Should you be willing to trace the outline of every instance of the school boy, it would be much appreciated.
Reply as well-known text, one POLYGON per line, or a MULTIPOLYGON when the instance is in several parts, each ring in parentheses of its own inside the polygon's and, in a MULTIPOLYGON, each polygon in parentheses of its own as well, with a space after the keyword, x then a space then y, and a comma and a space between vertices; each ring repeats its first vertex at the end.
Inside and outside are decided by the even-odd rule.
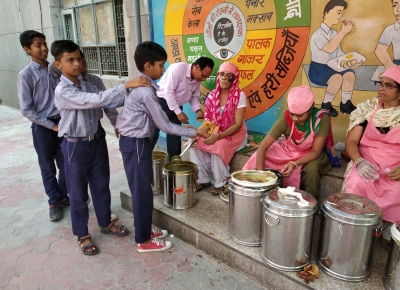
POLYGON ((151 87, 139 87, 130 91, 126 97, 124 107, 118 116, 116 127, 120 134, 120 149, 127 178, 132 197, 132 204, 134 215, 135 241, 138 245, 138 252, 163 251, 169 249, 173 243, 160 239, 169 234, 164 230, 152 231, 153 192, 151 188, 152 178, 152 150, 150 138, 156 127, 169 134, 193 137, 197 135, 207 137, 207 127, 204 131, 199 129, 184 127, 171 123, 159 103, 156 93, 158 87, 155 81, 161 77, 164 71, 164 64, 167 58, 167 53, 160 45, 150 41, 146 41, 137 46, 134 57, 137 69, 151 81, 151 87))
POLYGON ((63 217, 62 206, 69 206, 69 200, 65 181, 64 166, 64 160, 62 155, 60 146, 62 139, 57 136, 58 126, 60 119, 59 112, 54 104, 54 91, 57 84, 55 78, 49 73, 48 68, 49 62, 47 61, 48 49, 45 35, 39 32, 31 30, 27 30, 20 34, 20 42, 25 52, 31 56, 31 63, 21 71, 18 76, 17 85, 19 103, 22 115, 32 122, 31 127, 34 147, 38 156, 38 160, 44 187, 49 200, 49 219, 52 221, 60 221, 63 217), (58 169, 58 181, 56 177, 57 172, 56 165, 58 169))
POLYGON ((91 188, 94 208, 100 228, 102 233, 114 235, 120 237, 128 235, 128 230, 123 226, 115 226, 116 219, 111 223, 110 211, 111 199, 109 184, 108 160, 104 157, 104 145, 99 136, 97 108, 114 108, 122 105, 128 89, 140 85, 136 79, 108 90, 102 91, 79 78, 81 72, 82 60, 78 45, 71 41, 65 40, 53 42, 51 52, 55 59, 54 65, 63 72, 55 91, 55 104, 61 115, 61 120, 59 124, 59 136, 64 138, 61 145, 65 163, 66 182, 70 197, 72 228, 74 235, 78 236, 78 240, 82 253, 86 255, 93 255, 99 252, 98 247, 91 243, 91 237, 88 233, 88 220, 89 216, 87 203, 88 197, 87 184, 91 188))

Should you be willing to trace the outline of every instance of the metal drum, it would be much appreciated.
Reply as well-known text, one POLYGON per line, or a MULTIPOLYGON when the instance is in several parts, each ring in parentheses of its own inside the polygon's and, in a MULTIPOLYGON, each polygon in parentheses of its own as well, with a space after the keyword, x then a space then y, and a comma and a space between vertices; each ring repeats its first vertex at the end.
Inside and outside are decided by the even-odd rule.
POLYGON ((173 209, 187 209, 196 205, 198 201, 197 196, 197 187, 196 182, 197 180, 198 168, 196 164, 188 161, 182 161, 173 159, 173 161, 165 164, 163 169, 164 187, 164 205, 173 209))
POLYGON ((319 266, 328 274, 339 279, 347 281, 362 281, 370 277, 372 258, 375 244, 382 231, 382 213, 378 206, 372 201, 364 197, 358 195, 345 193, 339 193, 333 194, 324 199, 322 205, 320 234, 318 252, 316 261, 319 266))
POLYGON ((278 178, 276 183, 275 186, 276 187, 283 187, 283 178, 284 178, 282 174, 281 174, 279 170, 275 170, 270 168, 265 168, 264 171, 270 171, 274 173, 278 178))
POLYGON ((400 233, 397 229, 394 223, 391 228, 392 240, 390 245, 390 249, 387 261, 386 269, 384 278, 383 282, 385 289, 390 290, 395 290, 400 289, 400 233))
POLYGON ((153 151, 152 154, 152 159, 153 177, 152 188, 153 194, 163 194, 164 192, 164 188, 162 172, 164 164, 168 162, 168 155, 166 152, 158 151, 153 151))
POLYGON ((247 246, 260 246, 261 242, 261 233, 263 209, 262 204, 260 200, 272 186, 268 187, 250 188, 239 185, 235 183, 230 178, 228 186, 230 190, 229 195, 229 235, 232 240, 240 244, 247 246))
POLYGON ((295 190, 302 194, 303 199, 309 202, 309 206, 303 207, 298 205, 299 198, 292 196, 283 194, 277 188, 268 192, 262 201, 264 207, 262 231, 262 248, 261 252, 263 260, 269 265, 275 268, 286 271, 297 271, 301 269, 306 265, 310 263, 311 255, 312 236, 314 220, 314 214, 317 208, 317 201, 312 195, 304 191, 295 190))

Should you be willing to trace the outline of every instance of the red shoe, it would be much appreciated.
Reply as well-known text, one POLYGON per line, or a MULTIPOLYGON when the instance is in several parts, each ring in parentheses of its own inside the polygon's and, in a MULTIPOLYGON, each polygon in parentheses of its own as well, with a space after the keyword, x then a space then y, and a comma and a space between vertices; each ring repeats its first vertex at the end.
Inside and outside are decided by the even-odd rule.
POLYGON ((169 249, 172 247, 172 243, 168 241, 157 239, 151 239, 150 243, 146 244, 138 244, 138 252, 149 252, 164 251, 169 249))
POLYGON ((156 238, 160 239, 166 237, 168 235, 168 231, 164 230, 152 230, 151 233, 151 239, 156 238))

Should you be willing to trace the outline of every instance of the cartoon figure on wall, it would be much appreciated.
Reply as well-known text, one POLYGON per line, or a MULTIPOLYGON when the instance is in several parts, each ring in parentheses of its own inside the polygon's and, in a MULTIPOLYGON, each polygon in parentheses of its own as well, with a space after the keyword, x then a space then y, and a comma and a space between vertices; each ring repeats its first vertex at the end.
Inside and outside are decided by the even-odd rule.
POLYGON ((342 113, 350 114, 355 108, 351 100, 355 83, 355 77, 354 70, 364 63, 366 58, 356 52, 347 53, 343 52, 340 45, 344 37, 351 33, 354 27, 352 22, 343 20, 342 29, 338 32, 331 27, 338 24, 342 16, 343 12, 347 7, 347 2, 343 0, 330 0, 325 6, 323 13, 323 20, 319 28, 312 34, 310 42, 311 57, 312 57, 309 69, 309 77, 312 82, 323 87, 327 87, 321 108, 329 110, 332 117, 338 116, 338 111, 332 106, 332 102, 339 90, 342 89, 342 93, 340 107, 342 113))
MULTIPOLYGON (((375 51, 375 53, 380 62, 387 68, 388 68, 394 65, 400 65, 400 0, 392 0, 392 5, 393 13, 396 18, 396 22, 393 24, 386 27, 382 33, 375 51), (389 46, 392 45, 394 58, 393 61, 389 53, 389 46)), ((385 70, 382 68, 382 72, 385 70)))

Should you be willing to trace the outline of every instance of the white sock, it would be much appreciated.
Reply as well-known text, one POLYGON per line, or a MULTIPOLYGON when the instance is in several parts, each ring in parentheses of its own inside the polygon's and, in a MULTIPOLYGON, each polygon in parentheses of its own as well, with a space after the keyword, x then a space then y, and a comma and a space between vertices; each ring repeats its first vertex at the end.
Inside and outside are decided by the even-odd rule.
POLYGON ((332 102, 335 96, 334 94, 330 93, 327 91, 326 91, 323 102, 324 103, 332 102))
POLYGON ((342 98, 341 102, 344 104, 349 100, 351 100, 352 96, 352 91, 347 92, 343 91, 342 92, 342 98))

